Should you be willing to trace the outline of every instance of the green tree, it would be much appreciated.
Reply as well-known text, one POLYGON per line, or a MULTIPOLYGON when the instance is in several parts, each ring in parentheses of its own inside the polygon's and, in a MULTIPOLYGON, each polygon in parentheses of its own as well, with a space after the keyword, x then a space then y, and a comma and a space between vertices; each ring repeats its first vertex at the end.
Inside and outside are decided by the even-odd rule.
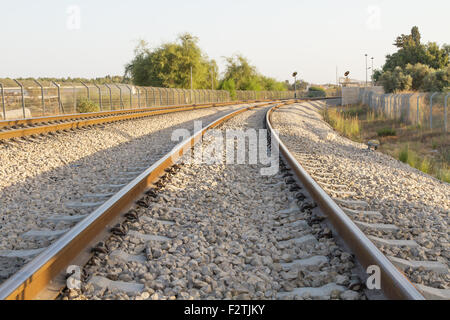
POLYGON ((432 92, 439 91, 444 91, 444 89, 449 88, 450 88, 450 66, 448 66, 448 67, 444 69, 438 70, 432 73, 430 73, 424 78, 422 88, 425 91, 434 91, 432 92))
POLYGON ((386 56, 386 62, 383 67, 383 71, 392 71, 397 67, 405 68, 407 64, 415 65, 415 64, 420 63, 435 69, 445 68, 449 62, 449 50, 447 45, 443 45, 441 49, 438 44, 434 42, 430 42, 427 44, 420 43, 421 37, 418 27, 413 27, 410 35, 405 35, 403 34, 397 38, 394 45, 400 49, 396 53, 386 56))
POLYGON ((411 34, 407 35, 403 34, 396 38, 394 45, 399 49, 395 53, 386 56, 386 62, 382 69, 374 72, 374 80, 383 85, 386 92, 390 92, 413 89, 414 90, 427 90, 431 88, 444 88, 448 86, 447 73, 446 69, 449 63, 450 46, 445 44, 441 47, 435 42, 430 42, 426 44, 421 44, 421 35, 417 26, 411 28, 411 34))
POLYGON ((225 58, 226 62, 226 70, 223 77, 223 83, 226 81, 233 80, 236 90, 260 90, 262 89, 258 82, 259 82, 259 75, 255 67, 250 65, 249 61, 241 55, 237 55, 225 58))
POLYGON ((429 66, 419 63, 418 63, 414 65, 408 64, 405 69, 406 73, 412 77, 411 89, 417 91, 421 89, 422 88, 424 79, 428 76, 436 71, 435 69, 429 67, 429 66))
POLYGON ((412 85, 412 77, 404 73, 401 67, 397 67, 392 71, 387 71, 383 73, 380 77, 380 81, 383 85, 385 91, 388 92, 400 91, 407 90, 411 89, 412 85))
POLYGON ((237 96, 236 91, 236 87, 233 79, 230 79, 222 81, 221 86, 221 90, 226 90, 230 92, 230 95, 232 99, 236 99, 237 96))
MULTIPOLYGON (((307 87, 308 87, 309 83, 303 80, 297 80, 296 82, 295 89, 298 90, 302 91, 306 91, 307 87)), ((284 84, 285 84, 285 87, 289 90, 294 90, 294 85, 293 83, 289 83, 289 80, 286 80, 284 84)))
POLYGON ((220 87, 226 91, 225 86, 229 86, 231 82, 234 83, 235 90, 246 90, 259 91, 263 90, 274 91, 284 91, 288 89, 284 82, 280 82, 272 78, 261 75, 256 69, 256 67, 252 66, 248 60, 241 55, 234 55, 234 56, 225 58, 226 60, 226 69, 220 87))
POLYGON ((169 43, 164 43, 159 47, 151 51, 145 42, 141 41, 135 50, 135 58, 125 67, 125 75, 130 77, 133 83, 137 85, 188 89, 191 85, 191 68, 194 89, 203 88, 211 88, 211 83, 217 84, 218 68, 216 62, 208 59, 198 46, 198 38, 188 33, 179 36, 177 42, 169 43))

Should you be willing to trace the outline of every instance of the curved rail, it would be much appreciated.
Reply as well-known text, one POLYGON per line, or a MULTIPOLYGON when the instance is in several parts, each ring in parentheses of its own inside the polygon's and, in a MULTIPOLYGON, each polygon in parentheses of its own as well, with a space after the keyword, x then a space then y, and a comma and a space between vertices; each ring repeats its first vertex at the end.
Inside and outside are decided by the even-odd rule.
POLYGON ((205 107, 224 106, 245 103, 253 103, 275 101, 277 100, 253 100, 249 101, 218 102, 213 103, 195 104, 186 104, 166 106, 158 106, 135 109, 127 109, 107 111, 84 113, 80 113, 60 115, 37 117, 21 119, 7 120, 0 120, 0 128, 18 126, 35 125, 48 122, 72 120, 83 119, 116 115, 137 113, 158 110, 165 110, 190 107, 205 107))
POLYGON ((411 283, 379 250, 353 222, 329 196, 314 180, 299 163, 284 144, 274 130, 271 123, 271 117, 274 110, 280 106, 276 106, 268 110, 266 117, 266 125, 268 130, 272 133, 272 137, 276 139, 278 143, 280 153, 284 158, 289 166, 319 206, 328 217, 330 221, 339 235, 356 256, 358 260, 364 268, 373 265, 379 266, 381 273, 381 289, 385 295, 391 299, 402 300, 424 300, 424 298, 411 283))
POLYGON ((192 147, 204 134, 207 130, 215 127, 238 114, 251 109, 272 104, 268 103, 262 105, 245 107, 230 113, 216 120, 197 132, 177 146, 169 153, 137 177, 93 212, 57 240, 39 255, 27 264, 17 273, 3 283, 0 287, 0 299, 20 300, 25 299, 54 299, 65 286, 64 272, 69 265, 83 265, 91 258, 90 248, 94 247, 96 243, 109 234, 109 229, 119 221, 123 215, 139 197, 155 183, 164 174, 166 169, 174 165, 178 159, 192 147))
POLYGON ((207 104, 191 105, 181 105, 162 107, 156 107, 141 109, 120 110, 114 111, 64 115, 60 116, 52 116, 24 119, 0 121, 0 140, 30 136, 63 130, 77 129, 83 127, 101 124, 150 116, 175 112, 186 111, 205 108, 233 105, 241 103, 250 103, 267 102, 265 101, 250 101, 246 102, 234 102, 207 104))

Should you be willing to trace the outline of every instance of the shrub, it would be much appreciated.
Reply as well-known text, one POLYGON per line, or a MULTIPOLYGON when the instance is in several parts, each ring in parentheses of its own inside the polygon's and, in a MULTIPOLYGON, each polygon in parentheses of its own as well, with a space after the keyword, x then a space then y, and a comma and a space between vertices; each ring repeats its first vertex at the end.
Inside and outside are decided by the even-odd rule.
POLYGON ((400 150, 399 155, 399 160, 405 163, 406 163, 412 167, 416 168, 420 170, 420 166, 421 164, 420 160, 417 155, 413 150, 409 149, 409 147, 410 146, 406 145, 400 150))
POLYGON ((445 182, 450 183, 450 170, 445 166, 444 166, 438 170, 437 173, 437 178, 445 182))
POLYGON ((308 97, 326 97, 326 92, 323 88, 311 86, 308 90, 308 97))
POLYGON ((379 130, 378 129, 377 133, 379 137, 390 136, 396 136, 396 131, 394 129, 390 128, 384 128, 379 130))
POLYGON ((404 73, 400 67, 396 67, 393 71, 387 71, 382 74, 379 79, 380 83, 383 85, 385 92, 403 91, 408 90, 412 87, 412 83, 413 79, 410 75, 404 73))
POLYGON ((233 79, 228 79, 226 80, 225 80, 221 83, 220 88, 222 90, 227 90, 230 94, 231 99, 234 100, 235 100, 237 96, 235 83, 233 79))
POLYGON ((406 163, 408 162, 409 154, 409 148, 407 144, 406 146, 401 149, 399 153, 399 157, 398 157, 401 162, 406 163))
POLYGON ((432 165, 430 160, 426 157, 422 160, 422 161, 418 169, 425 173, 430 174, 432 171, 432 165))
POLYGON ((330 124, 331 127, 346 136, 352 138, 358 138, 360 132, 359 121, 357 116, 348 116, 343 112, 339 112, 333 109, 328 110, 324 110, 322 113, 323 118, 326 122, 330 124))
POLYGON ((80 113, 98 112, 100 110, 98 105, 92 101, 86 98, 83 98, 79 100, 77 104, 77 112, 80 113))

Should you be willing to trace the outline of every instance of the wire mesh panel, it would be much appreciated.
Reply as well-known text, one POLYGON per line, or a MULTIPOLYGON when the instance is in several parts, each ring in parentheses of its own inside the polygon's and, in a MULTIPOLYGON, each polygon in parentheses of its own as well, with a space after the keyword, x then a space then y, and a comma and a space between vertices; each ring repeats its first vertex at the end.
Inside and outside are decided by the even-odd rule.
POLYGON ((373 109, 382 114, 389 119, 396 120, 408 125, 412 125, 420 127, 424 129, 430 129, 438 131, 447 131, 447 126, 449 119, 448 110, 446 110, 445 103, 448 94, 444 93, 415 93, 393 94, 377 94, 372 92, 362 96, 362 103, 369 105, 373 109))
POLYGON ((6 119, 23 118, 22 101, 21 91, 20 88, 4 88, 3 92, 4 94, 5 107, 6 119))
MULTIPOLYGON (((79 107, 81 103, 86 100, 94 104, 101 111, 109 111, 173 105, 214 103, 235 100, 247 101, 252 100, 289 97, 293 97, 293 93, 289 91, 282 92, 270 91, 246 91, 238 90, 231 96, 230 92, 225 90, 198 89, 192 90, 188 89, 145 87, 140 87, 128 84, 108 83, 101 84, 99 83, 67 82, 61 85, 51 81, 38 81, 31 79, 26 82, 22 89, 18 83, 16 87, 4 87, 0 92, 0 119, 19 119, 24 117, 33 117, 84 112, 91 112, 79 107)), ((438 119, 442 113, 442 97, 436 97, 438 104, 433 112, 433 120, 438 126, 442 119, 438 119)))

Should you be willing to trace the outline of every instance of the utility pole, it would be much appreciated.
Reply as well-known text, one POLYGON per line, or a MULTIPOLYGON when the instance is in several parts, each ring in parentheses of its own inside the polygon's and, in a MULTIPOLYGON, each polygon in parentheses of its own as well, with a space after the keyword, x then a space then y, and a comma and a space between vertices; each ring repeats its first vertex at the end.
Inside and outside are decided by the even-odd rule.
POLYGON ((338 66, 336 66, 336 84, 338 87, 338 66))
POLYGON ((372 82, 372 88, 374 85, 374 64, 373 66, 374 61, 374 57, 371 58, 372 62, 372 68, 371 66, 372 73, 371 80, 372 78, 371 84, 372 82))
POLYGON ((296 80, 297 72, 294 72, 292 76, 294 77, 294 96, 295 100, 297 98, 296 85, 296 80))
POLYGON ((368 71, 367 60, 368 54, 365 54, 366 62, 366 88, 368 84, 368 71))

